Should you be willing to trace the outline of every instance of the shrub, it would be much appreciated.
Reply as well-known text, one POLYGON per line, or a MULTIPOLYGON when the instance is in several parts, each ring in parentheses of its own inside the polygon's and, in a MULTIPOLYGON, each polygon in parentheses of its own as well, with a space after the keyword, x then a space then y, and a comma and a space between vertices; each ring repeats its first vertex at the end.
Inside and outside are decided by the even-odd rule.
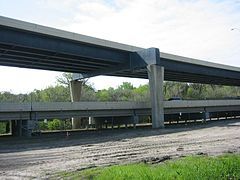
POLYGON ((61 120, 57 119, 53 119, 52 121, 49 121, 47 125, 49 130, 60 130, 64 128, 62 128, 63 126, 63 122, 61 120))

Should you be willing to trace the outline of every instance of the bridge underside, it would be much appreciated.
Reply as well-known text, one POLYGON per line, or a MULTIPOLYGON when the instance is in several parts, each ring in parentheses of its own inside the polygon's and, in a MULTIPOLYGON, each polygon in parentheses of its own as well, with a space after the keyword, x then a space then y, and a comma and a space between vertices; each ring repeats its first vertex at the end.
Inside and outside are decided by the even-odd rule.
MULTIPOLYGON (((0 65, 7 66, 27 68, 36 69, 51 70, 55 71, 77 73, 81 74, 80 78, 92 77, 98 75, 103 75, 127 77, 148 79, 148 75, 146 67, 147 63, 144 68, 142 66, 133 68, 129 66, 131 65, 128 56, 137 52, 121 52, 123 62, 117 62, 105 59, 81 56, 77 54, 65 53, 56 46, 54 50, 50 51, 48 47, 38 47, 34 48, 29 45, 13 43, 9 44, 3 43, 0 41, 0 65)), ((229 70, 215 68, 180 62, 169 59, 165 59, 160 56, 160 65, 164 67, 165 73, 164 80, 169 81, 189 82, 193 83, 214 84, 221 85, 240 86, 240 72, 236 72, 229 70)), ((42 44, 48 44, 48 40, 47 42, 42 42, 42 44)), ((115 56, 114 53, 110 56, 115 56)), ((0 38, 2 39, 1 35, 0 31, 0 38)), ((140 58, 139 61, 143 61, 140 58)))

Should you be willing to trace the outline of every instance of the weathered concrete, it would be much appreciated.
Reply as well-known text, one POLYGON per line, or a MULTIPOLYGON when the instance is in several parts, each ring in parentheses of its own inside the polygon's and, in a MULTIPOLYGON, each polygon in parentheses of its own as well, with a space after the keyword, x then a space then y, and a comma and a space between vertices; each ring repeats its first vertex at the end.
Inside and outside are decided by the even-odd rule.
POLYGON ((152 127, 155 128, 163 128, 164 126, 164 98, 163 91, 164 73, 164 67, 153 64, 147 66, 148 72, 149 82, 151 99, 152 113, 152 127))
MULTIPOLYGON (((81 98, 82 86, 82 81, 71 81, 70 84, 70 89, 71 101, 74 102, 79 102, 81 98)), ((79 117, 76 117, 72 118, 72 127, 73 129, 77 129, 81 128, 81 118, 79 117)))

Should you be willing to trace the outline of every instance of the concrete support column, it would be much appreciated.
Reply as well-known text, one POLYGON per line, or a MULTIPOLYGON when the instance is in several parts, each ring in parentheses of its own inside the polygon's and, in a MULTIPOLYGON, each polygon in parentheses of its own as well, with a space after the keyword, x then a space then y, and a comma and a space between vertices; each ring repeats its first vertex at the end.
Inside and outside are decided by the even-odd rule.
POLYGON ((32 133, 32 132, 33 126, 32 128, 33 125, 32 120, 22 120, 22 136, 29 137, 31 137, 32 133))
POLYGON ((207 112, 206 108, 204 108, 204 113, 203 117, 204 115, 203 119, 203 123, 206 123, 210 116, 208 110, 207 112))
POLYGON ((14 136, 22 136, 22 120, 12 120, 11 124, 12 134, 14 136))
POLYGON ((93 125, 95 120, 94 121, 94 117, 89 117, 89 123, 88 123, 91 127, 93 125))
POLYGON ((152 127, 155 128, 164 128, 164 96, 163 91, 164 73, 164 67, 158 65, 152 64, 147 66, 149 82, 151 99, 152 113, 152 127))
POLYGON ((12 128, 13 124, 12 126, 12 120, 9 121, 9 127, 10 125, 9 129, 10 127, 10 134, 12 134, 13 133, 12 128))
POLYGON ((6 121, 6 132, 8 135, 11 131, 10 128, 11 130, 10 126, 11 126, 10 122, 12 121, 6 121))
MULTIPOLYGON (((74 102, 79 102, 81 98, 82 85, 82 81, 71 81, 70 84, 70 89, 71 101, 74 102)), ((72 127, 73 129, 77 129, 81 128, 81 118, 72 118, 72 127)))
POLYGON ((28 113, 29 117, 28 119, 17 120, 13 120, 9 121, 9 132, 11 132, 12 136, 16 136, 20 137, 22 136, 27 137, 31 137, 33 133, 39 133, 40 131, 38 123, 37 114, 36 112, 29 111, 31 112, 28 113))
POLYGON ((136 128, 136 124, 140 123, 139 122, 139 116, 138 115, 134 115, 133 118, 133 124, 134 128, 136 128))

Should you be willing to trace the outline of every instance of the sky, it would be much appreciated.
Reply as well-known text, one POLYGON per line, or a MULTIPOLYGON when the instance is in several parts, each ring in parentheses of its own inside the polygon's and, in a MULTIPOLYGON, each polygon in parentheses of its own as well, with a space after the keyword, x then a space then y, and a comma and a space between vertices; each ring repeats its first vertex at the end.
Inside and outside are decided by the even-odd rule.
MULTIPOLYGON (((240 0, 139 0, 55 0, 0 0, 0 15, 25 21, 52 27, 82 34, 127 44, 145 48, 154 47, 158 48, 163 52, 224 64, 240 67, 240 0), (230 29, 237 28, 234 30, 230 29)), ((52 85, 56 85, 56 76, 62 76, 60 72, 26 69, 0 66, 0 91, 9 91, 13 93, 28 93, 35 89, 43 89, 52 85)), ((137 79, 100 76, 100 77, 91 78, 89 82, 94 85, 96 90, 110 87, 116 87, 125 81, 129 81, 135 86, 147 83, 147 80, 137 79)))

